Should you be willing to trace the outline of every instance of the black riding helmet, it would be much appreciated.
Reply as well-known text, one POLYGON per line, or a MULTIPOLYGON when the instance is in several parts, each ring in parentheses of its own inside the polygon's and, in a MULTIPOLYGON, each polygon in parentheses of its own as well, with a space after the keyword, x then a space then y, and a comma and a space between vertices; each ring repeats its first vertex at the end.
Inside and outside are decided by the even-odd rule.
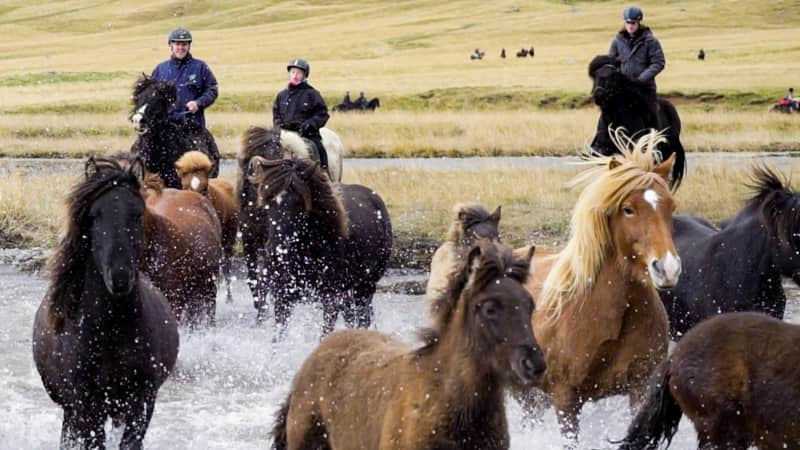
POLYGON ((306 79, 308 78, 310 73, 310 66, 307 61, 303 59, 298 58, 296 59, 292 59, 289 63, 286 68, 287 72, 292 68, 298 68, 304 71, 306 79))
POLYGON ((643 19, 643 13, 641 9, 634 6, 632 6, 625 9, 623 13, 623 17, 624 21, 629 22, 635 21, 640 23, 643 19))
POLYGON ((168 44, 171 44, 173 42, 183 42, 192 43, 192 38, 191 34, 187 29, 181 28, 177 28, 170 32, 168 39, 168 44))

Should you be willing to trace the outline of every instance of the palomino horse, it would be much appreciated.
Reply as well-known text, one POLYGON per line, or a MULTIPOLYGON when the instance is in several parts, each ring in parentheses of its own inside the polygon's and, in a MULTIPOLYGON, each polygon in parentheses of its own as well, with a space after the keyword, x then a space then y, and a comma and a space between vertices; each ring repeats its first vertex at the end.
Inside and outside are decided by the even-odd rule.
POLYGON ((273 434, 275 449, 434 449, 449 448, 490 450, 510 448, 504 404, 504 388, 509 385, 530 387, 539 383, 545 370, 545 363, 531 330, 531 315, 534 307, 529 294, 522 286, 527 275, 530 256, 514 260, 511 250, 496 243, 484 241, 468 253, 444 294, 437 299, 433 328, 422 333, 426 343, 422 348, 413 349, 376 331, 360 330, 338 331, 323 341, 304 363, 294 380, 289 396, 277 414, 273 434))
POLYGON ((223 253, 222 268, 222 274, 226 284, 227 302, 233 302, 230 283, 231 275, 231 261, 239 223, 239 217, 238 205, 233 184, 221 178, 209 178, 212 167, 212 162, 203 152, 191 151, 184 154, 176 163, 176 168, 183 189, 200 193, 208 198, 216 211, 221 227, 221 240, 223 253))
POLYGON ((212 177, 217 177, 220 154, 213 136, 207 129, 178 125, 168 120, 168 112, 178 96, 173 82, 160 80, 143 75, 135 84, 132 98, 133 106, 131 120, 138 134, 138 136, 130 151, 144 158, 146 167, 149 172, 159 174, 166 187, 180 189, 180 184, 174 165, 180 156, 189 149, 199 150, 208 155, 213 162, 212 177))
POLYGON ((426 295, 431 302, 445 291, 450 279, 469 249, 473 246, 478 239, 484 239, 499 241, 499 234, 498 227, 501 216, 501 209, 499 205, 494 212, 489 213, 482 204, 469 202, 456 204, 453 209, 455 216, 449 229, 444 243, 439 246, 432 257, 430 275, 426 289, 426 295))
POLYGON ((693 328, 680 340, 672 353, 661 365, 653 376, 647 397, 630 426, 620 450, 657 449, 662 439, 669 443, 676 432, 683 413, 693 422, 698 438, 698 447, 704 449, 746 449, 751 446, 761 449, 800 449, 800 410, 796 406, 800 398, 800 345, 800 326, 786 323, 760 313, 743 312, 724 314, 705 321, 693 328))
MULTIPOLYGON (((378 281, 385 273, 392 247, 392 229, 388 212, 382 199, 373 189, 360 185, 331 183, 327 175, 315 162, 305 159, 290 159, 270 160, 257 156, 252 158, 250 181, 257 187, 260 205, 264 208, 269 238, 265 244, 266 257, 263 270, 269 274, 268 291, 274 298, 274 311, 278 331, 275 336, 280 338, 295 304, 305 299, 313 299, 321 303, 324 317, 323 334, 332 331, 338 314, 342 313, 348 326, 368 327, 373 319, 372 300, 378 281)), ((264 314, 263 308, 258 311, 259 316, 264 314)))
POLYGON ((145 209, 139 183, 144 171, 142 160, 135 160, 128 170, 124 170, 114 161, 91 159, 86 163, 86 178, 75 186, 68 198, 68 230, 50 263, 51 285, 36 314, 33 333, 33 358, 47 393, 64 410, 60 447, 105 448, 105 422, 110 416, 116 424, 124 425, 120 448, 140 448, 153 413, 158 390, 173 368, 177 358, 179 339, 176 321, 164 296, 143 277, 139 270, 140 256, 144 243, 142 219, 145 209))
POLYGON ((787 300, 782 283, 782 277, 792 278, 797 284, 800 279, 800 195, 776 172, 765 167, 755 167, 752 178, 753 197, 748 200, 744 208, 721 230, 717 230, 697 217, 675 217, 674 222, 675 242, 682 258, 684 273, 680 283, 672 289, 660 293, 669 315, 671 328, 674 337, 680 336, 702 320, 720 313, 738 311, 757 311, 769 314, 779 319, 783 318, 787 300))
MULTIPOLYGON (((248 179, 250 162, 253 157, 258 156, 268 159, 309 159, 309 145, 296 133, 283 130, 272 130, 259 127, 251 127, 242 135, 240 152, 238 156, 239 170, 237 182, 237 196, 240 207, 240 226, 241 238, 248 271, 247 281, 254 299, 254 306, 258 311, 265 311, 268 292, 267 287, 268 280, 265 273, 259 270, 265 263, 265 248, 269 226, 266 220, 266 211, 258 205, 258 194, 256 189, 248 179)), ((322 136, 323 144, 328 152, 328 173, 330 180, 337 182, 341 181, 342 161, 345 149, 335 132, 323 127, 320 131, 322 136)), ((260 313, 259 318, 263 319, 264 315, 260 313)))
POLYGON ((673 287, 677 283, 681 268, 672 239, 672 213, 674 205, 668 183, 674 157, 660 163, 656 147, 663 138, 653 131, 635 143, 618 131, 614 137, 621 156, 595 158, 591 161, 596 167, 586 170, 572 181, 572 185, 586 184, 576 203, 571 220, 570 239, 553 263, 544 283, 534 319, 534 332, 546 355, 548 372, 545 388, 550 391, 563 431, 577 436, 577 417, 585 401, 628 392, 633 403, 644 393, 649 375, 666 354, 668 342, 668 320, 656 289, 673 287))

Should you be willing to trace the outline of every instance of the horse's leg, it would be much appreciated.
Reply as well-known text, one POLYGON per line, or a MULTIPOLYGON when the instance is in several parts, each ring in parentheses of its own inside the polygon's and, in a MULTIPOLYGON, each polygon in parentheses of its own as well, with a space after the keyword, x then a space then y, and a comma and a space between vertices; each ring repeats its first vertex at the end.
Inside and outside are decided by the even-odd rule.
POLYGON ((359 328, 369 328, 374 318, 373 297, 377 286, 373 283, 369 283, 356 288, 354 295, 354 308, 356 315, 357 324, 359 328))
POLYGON ((76 445, 82 448, 89 449, 105 449, 105 441, 106 439, 104 425, 105 425, 106 413, 102 405, 98 402, 89 399, 82 403, 79 410, 73 410, 69 415, 69 423, 67 423, 65 409, 65 421, 64 426, 68 427, 67 438, 65 443, 64 428, 62 425, 62 437, 61 448, 74 448, 76 445))
POLYGON ((578 416, 582 407, 583 401, 572 386, 559 385, 554 387, 552 395, 555 409, 562 434, 571 439, 577 440, 579 428, 578 416))
POLYGON ((217 298, 217 292, 216 285, 213 279, 210 279, 206 287, 205 292, 205 296, 207 299, 204 310, 204 318, 208 326, 215 326, 216 308, 217 298))
POLYGON ((742 411, 742 406, 733 401, 727 401, 722 404, 716 404, 717 408, 708 408, 707 415, 693 420, 696 425, 699 447, 705 449, 746 450, 752 440, 749 435, 750 427, 742 411))
POLYGON ((125 418, 125 427, 120 444, 120 449, 131 450, 141 450, 143 446, 142 442, 152 417, 154 409, 156 394, 155 392, 146 392, 142 399, 131 399, 133 404, 125 418))
POLYGON ((233 299, 231 289, 231 267, 232 263, 230 255, 226 253, 223 257, 221 263, 222 278, 224 279, 226 291, 226 304, 233 304, 233 299))
POLYGON ((276 327, 273 337, 273 342, 281 341, 285 337, 286 327, 295 301, 292 295, 285 292, 281 292, 276 295, 274 302, 274 311, 276 327))
POLYGON ((333 331, 338 314, 341 310, 346 319, 346 311, 350 305, 346 304, 341 298, 333 298, 326 296, 322 298, 323 316, 323 321, 322 336, 323 338, 333 331))

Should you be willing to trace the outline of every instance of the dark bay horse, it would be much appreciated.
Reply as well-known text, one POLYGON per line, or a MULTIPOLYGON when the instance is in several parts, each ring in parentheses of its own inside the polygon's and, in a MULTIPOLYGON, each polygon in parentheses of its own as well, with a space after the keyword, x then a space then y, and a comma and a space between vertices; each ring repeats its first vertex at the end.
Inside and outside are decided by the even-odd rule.
POLYGON ((530 294, 523 287, 531 254, 515 260, 510 249, 485 240, 466 255, 444 295, 438 298, 434 309, 433 328, 423 332, 424 347, 413 349, 376 331, 345 330, 330 334, 306 360, 295 378, 289 396, 277 414, 273 432, 274 449, 458 449, 492 450, 510 448, 504 401, 504 389, 510 385, 526 389, 541 382, 546 366, 531 329, 531 317, 534 307, 530 294))
POLYGON ((472 202, 458 203, 453 207, 454 218, 449 229, 445 240, 436 250, 432 258, 430 269, 430 276, 426 288, 426 295, 429 301, 433 300, 446 290, 447 285, 453 273, 458 267, 460 261, 474 244, 480 239, 486 239, 499 242, 499 223, 501 216, 501 207, 499 206, 491 213, 481 204, 472 202))
POLYGON ((210 178, 210 174, 213 168, 213 163, 204 153, 196 151, 190 151, 181 156, 176 163, 176 168, 183 189, 196 192, 207 197, 213 206, 219 219, 221 227, 221 241, 223 253, 223 259, 221 263, 222 273, 226 286, 226 296, 228 304, 233 301, 231 290, 231 265, 239 224, 239 208, 233 184, 221 178, 210 178))
POLYGON ((650 129, 665 130, 666 138, 658 147, 664 161, 675 153, 676 157, 670 182, 672 188, 678 188, 686 170, 685 152, 680 140, 681 122, 674 105, 665 99, 658 99, 658 117, 656 122, 648 121, 648 108, 643 100, 642 87, 635 81, 629 79, 621 73, 618 60, 605 55, 594 57, 589 66, 588 73, 593 82, 592 93, 594 101, 601 108, 601 117, 609 129, 598 131, 591 145, 593 150, 607 156, 614 154, 617 150, 613 142, 610 128, 622 127, 635 138, 650 129))
POLYGON ((675 286, 681 273, 681 264, 672 240, 672 214, 674 204, 667 180, 671 173, 675 156, 661 163, 656 148, 662 136, 654 132, 643 136, 635 143, 625 139, 617 129, 615 140, 620 155, 608 157, 595 156, 592 167, 573 180, 572 186, 586 185, 575 203, 571 219, 569 241, 552 263, 542 287, 533 324, 536 338, 545 353, 548 367, 545 390, 550 391, 563 433, 577 436, 578 416, 584 403, 590 399, 596 400, 612 395, 628 395, 633 406, 644 396, 650 374, 666 355, 669 341, 667 315, 656 290, 675 286))
POLYGON ((698 437, 698 448, 744 450, 752 446, 763 450, 800 448, 800 410, 797 406, 800 396, 800 326, 786 323, 760 313, 741 312, 720 315, 705 321, 690 330, 653 376, 647 397, 631 424, 620 450, 657 449, 663 439, 668 444, 677 431, 681 416, 685 414, 693 423, 698 437))
POLYGON ((676 217, 674 224, 675 242, 684 266, 681 282, 676 287, 661 292, 661 298, 668 312, 673 337, 678 337, 704 319, 720 313, 738 311, 760 311, 782 320, 787 299, 782 286, 782 277, 789 277, 800 285, 800 193, 794 191, 776 172, 765 167, 755 167, 752 185, 755 194, 735 217, 720 232, 693 217, 676 217))
POLYGON ((139 268, 144 244, 143 228, 144 202, 140 190, 140 182, 144 169, 141 161, 137 160, 125 171, 115 161, 90 159, 86 165, 86 178, 75 186, 68 198, 69 229, 50 262, 51 285, 36 314, 33 333, 33 358, 47 393, 64 411, 61 439, 61 448, 105 448, 105 421, 110 416, 116 425, 125 425, 120 448, 140 449, 153 413, 158 389, 174 367, 178 353, 179 339, 176 321, 164 296, 144 278, 139 268))
POLYGON ((381 197, 371 189, 362 185, 336 184, 330 182, 327 173, 314 162, 307 159, 287 159, 271 160, 256 156, 251 159, 250 182, 256 185, 261 206, 265 211, 267 234, 264 271, 269 274, 268 290, 274 299, 274 310, 279 338, 284 330, 293 306, 305 298, 313 298, 322 304, 324 317, 323 334, 331 332, 338 314, 342 313, 348 326, 368 327, 372 319, 372 298, 378 281, 385 273, 392 246, 392 229, 388 211, 381 197))
MULTIPOLYGON (((240 152, 237 159, 239 166, 236 191, 240 207, 240 228, 242 244, 248 272, 247 282, 254 299, 254 307, 262 313, 258 315, 259 320, 264 320, 268 295, 267 284, 268 278, 263 269, 266 257, 265 248, 269 228, 266 219, 266 212, 258 203, 258 194, 256 188, 248 179, 251 159, 256 156, 274 160, 287 158, 292 159, 310 159, 308 146, 297 133, 286 131, 268 129, 260 127, 251 127, 242 135, 240 152)), ((337 135, 327 128, 320 129, 324 144, 328 152, 329 176, 331 180, 337 182, 341 181, 342 162, 345 149, 337 135)))
POLYGON ((144 160, 148 172, 159 174, 166 187, 180 189, 181 185, 175 170, 175 163, 182 154, 193 149, 204 153, 213 161, 212 177, 217 177, 220 154, 213 136, 206 128, 200 129, 190 126, 178 125, 168 120, 168 112, 178 96, 173 82, 163 81, 143 75, 135 84, 132 98, 133 108, 131 115, 131 121, 137 131, 138 136, 131 149, 132 153, 140 155, 144 160))

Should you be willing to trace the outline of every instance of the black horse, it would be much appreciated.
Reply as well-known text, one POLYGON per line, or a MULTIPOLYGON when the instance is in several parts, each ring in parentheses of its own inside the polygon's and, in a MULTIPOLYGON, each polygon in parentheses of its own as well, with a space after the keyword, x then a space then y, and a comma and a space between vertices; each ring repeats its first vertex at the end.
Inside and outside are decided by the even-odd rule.
POLYGON ((682 335, 699 322, 716 314, 737 311, 760 311, 782 320, 787 300, 782 285, 782 277, 790 277, 800 285, 800 215, 800 193, 791 191, 776 173, 762 166, 754 170, 753 187, 756 193, 747 203, 743 210, 719 232, 700 218, 676 216, 674 220, 674 241, 682 261, 683 269, 680 283, 673 289, 659 292, 668 312, 673 338, 682 335))
POLYGON ((139 159, 128 170, 122 170, 115 161, 90 159, 86 166, 86 178, 74 188, 68 200, 69 216, 68 232, 51 261, 52 283, 36 314, 33 333, 33 357, 46 391, 64 410, 61 440, 61 447, 105 448, 104 424, 110 416, 116 426, 125 425, 120 448, 140 449, 153 413, 157 392, 174 366, 177 357, 179 341, 176 321, 164 296, 145 279, 138 269, 143 247, 142 217, 145 204, 139 189, 144 167, 139 159))
POLYGON ((160 175, 166 187, 180 189, 181 184, 175 169, 175 163, 185 152, 195 150, 203 152, 212 160, 213 166, 211 174, 212 178, 217 176, 220 156, 214 137, 207 129, 177 124, 168 120, 168 112, 178 96, 173 82, 158 80, 143 74, 134 86, 132 101, 134 106, 130 119, 139 134, 130 151, 144 158, 146 170, 160 175))
MULTIPOLYGON (((592 95, 596 104, 600 107, 602 120, 607 126, 622 127, 631 135, 635 137, 638 133, 651 129, 666 130, 667 142, 659 145, 663 160, 667 159, 674 153, 676 158, 673 168, 671 183, 674 189, 679 186, 686 170, 685 152, 680 140, 681 122, 675 107, 665 99, 658 99, 658 116, 657 121, 650 120, 646 103, 642 94, 642 86, 637 82, 629 79, 620 72, 619 61, 603 54, 594 58, 589 65, 589 76, 593 81, 592 95)), ((604 155, 610 155, 618 152, 607 129, 598 130, 591 145, 593 150, 604 155)))
POLYGON ((260 204, 266 211, 267 224, 269 228, 264 271, 269 274, 268 289, 274 300, 274 313, 279 330, 276 336, 281 336, 294 304, 306 298, 313 298, 322 303, 324 317, 323 334, 332 331, 338 314, 342 313, 348 326, 368 327, 372 319, 372 298, 378 281, 385 273, 392 246, 392 230, 388 212, 380 196, 371 189, 360 185, 332 184, 323 169, 311 160, 272 160, 257 156, 252 158, 250 181, 257 186, 260 204))
POLYGON ((347 103, 343 102, 336 105, 332 108, 332 111, 340 112, 359 111, 374 111, 380 107, 380 101, 378 97, 376 97, 362 104, 359 104, 355 102, 347 103))

